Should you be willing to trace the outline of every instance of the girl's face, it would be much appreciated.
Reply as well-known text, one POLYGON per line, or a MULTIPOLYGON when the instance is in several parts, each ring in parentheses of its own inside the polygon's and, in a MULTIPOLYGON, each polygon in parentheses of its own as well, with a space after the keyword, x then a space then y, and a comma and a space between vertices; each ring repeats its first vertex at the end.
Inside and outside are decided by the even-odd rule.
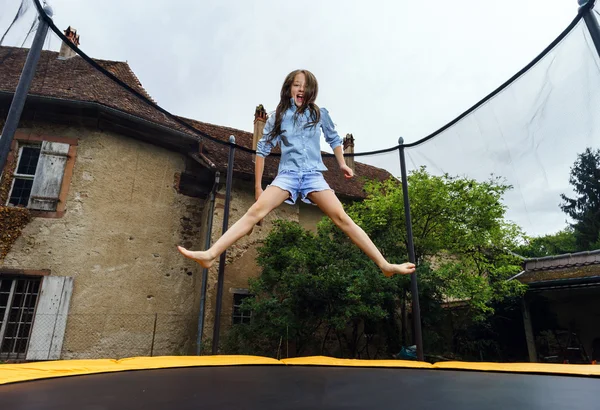
POLYGON ((306 78, 305 74, 300 72, 301 73, 296 74, 292 83, 290 92, 292 97, 294 100, 296 106, 299 107, 303 105, 304 99, 304 95, 306 83, 306 78))

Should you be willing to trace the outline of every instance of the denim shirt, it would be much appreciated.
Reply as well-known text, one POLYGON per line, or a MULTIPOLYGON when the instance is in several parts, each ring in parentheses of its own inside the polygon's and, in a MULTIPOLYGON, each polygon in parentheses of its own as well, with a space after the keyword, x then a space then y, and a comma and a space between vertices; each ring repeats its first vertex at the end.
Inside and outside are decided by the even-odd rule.
POLYGON ((266 157, 277 144, 281 142, 281 158, 279 164, 278 173, 286 171, 306 172, 315 171, 327 171, 321 156, 320 141, 321 129, 327 143, 334 149, 342 144, 342 139, 338 134, 326 108, 320 108, 320 120, 318 124, 306 127, 310 120, 310 111, 306 110, 302 115, 298 115, 295 122, 296 106, 292 98, 292 105, 283 115, 281 127, 283 133, 274 137, 271 141, 267 141, 268 135, 275 125, 275 114, 271 115, 265 125, 262 138, 258 142, 256 151, 258 156, 266 157))

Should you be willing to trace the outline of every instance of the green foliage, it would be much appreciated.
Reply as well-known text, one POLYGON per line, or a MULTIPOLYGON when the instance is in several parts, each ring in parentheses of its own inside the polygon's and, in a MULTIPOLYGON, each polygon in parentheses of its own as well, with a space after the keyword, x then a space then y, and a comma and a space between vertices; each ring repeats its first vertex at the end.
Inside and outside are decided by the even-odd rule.
POLYGON ((525 257, 532 258, 578 252, 578 250, 574 228, 568 227, 556 233, 543 236, 540 237, 528 238, 526 245, 522 245, 515 250, 516 253, 525 257))
POLYGON ((283 346, 293 345, 294 354, 301 354, 307 350, 323 353, 329 336, 335 336, 339 339, 338 344, 350 354, 355 354, 359 348, 360 324, 366 322, 378 322, 388 314, 382 307, 393 298, 395 291, 394 281, 387 280, 362 255, 335 242, 321 229, 316 235, 303 229, 298 223, 279 220, 259 251, 258 262, 263 268, 262 276, 250 282, 250 292, 256 297, 243 301, 243 307, 253 310, 253 320, 249 325, 235 326, 229 340, 228 350, 236 352, 278 356, 283 346), (353 339, 344 333, 349 323, 356 323, 356 334, 353 339))
MULTIPOLYGON (((256 297, 243 302, 254 312, 251 324, 235 326, 229 336, 226 350, 233 353, 285 356, 291 345, 290 356, 306 353, 358 357, 380 354, 384 348, 386 357, 396 352, 411 325, 403 320, 399 329, 398 315, 403 306, 410 305, 410 276, 385 278, 373 263, 328 219, 322 219, 316 235, 291 222, 278 222, 259 251, 258 262, 263 269, 262 276, 250 283, 250 290, 256 297), (379 353, 372 353, 368 341, 373 344, 379 353)), ((416 255, 418 263, 419 297, 428 351, 444 352, 442 328, 449 312, 441 306, 447 301, 461 301, 466 313, 456 328, 475 322, 483 322, 493 311, 493 304, 507 297, 521 294, 522 288, 518 282, 505 280, 520 270, 520 261, 504 250, 515 248, 523 235, 518 227, 505 221, 502 196, 510 187, 497 179, 481 182, 466 178, 429 175, 423 168, 409 175, 409 189, 416 255)), ((401 184, 391 178, 387 181, 367 183, 368 196, 364 201, 347 206, 346 211, 367 233, 389 261, 399 263, 407 261, 406 234, 401 184)))
MULTIPOLYGON (((437 291, 449 298, 466 299, 478 311, 484 314, 489 311, 488 303, 520 290, 517 283, 504 281, 518 270, 519 260, 505 251, 516 247, 523 235, 519 227, 504 220, 505 206, 501 203, 502 195, 512 187, 502 184, 498 178, 478 183, 474 179, 429 175, 423 168, 409 175, 409 191, 415 250, 417 261, 420 265, 426 261, 433 265, 437 291)), ((406 254, 406 236, 401 186, 394 180, 369 185, 369 198, 350 207, 347 211, 365 230, 390 259, 402 260, 406 254)))
POLYGON ((585 152, 579 155, 576 161, 571 169, 571 173, 569 181, 575 192, 576 198, 570 198, 563 194, 561 196, 564 202, 560 208, 576 222, 570 226, 574 229, 577 248, 580 250, 590 250, 600 248, 600 149, 594 151, 588 147, 585 152))

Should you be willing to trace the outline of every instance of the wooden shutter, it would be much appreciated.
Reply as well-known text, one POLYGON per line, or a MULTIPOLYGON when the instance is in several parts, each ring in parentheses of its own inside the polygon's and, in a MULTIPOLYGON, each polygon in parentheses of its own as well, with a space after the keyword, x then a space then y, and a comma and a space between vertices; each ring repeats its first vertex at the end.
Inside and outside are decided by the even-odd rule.
POLYGON ((69 144, 44 141, 42 144, 40 155, 31 191, 28 208, 32 209, 50 211, 55 211, 57 207, 70 146, 69 144))
POLYGON ((73 277, 46 276, 43 280, 27 351, 26 360, 60 360, 71 296, 73 288, 73 277))

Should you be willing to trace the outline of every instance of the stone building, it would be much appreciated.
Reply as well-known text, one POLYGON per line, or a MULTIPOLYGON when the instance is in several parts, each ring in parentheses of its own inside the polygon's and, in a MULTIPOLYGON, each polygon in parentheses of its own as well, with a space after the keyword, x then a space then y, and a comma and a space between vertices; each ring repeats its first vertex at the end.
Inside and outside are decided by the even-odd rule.
MULTIPOLYGON (((212 141, 209 137, 225 142, 233 134, 238 145, 253 148, 266 118, 266 110, 257 106, 253 133, 165 114, 138 98, 63 46, 60 53, 43 51, 0 184, 0 359, 40 360, 66 358, 122 357, 145 355, 193 354, 195 347, 201 296, 202 268, 178 254, 176 244, 197 249, 204 248, 208 220, 213 219, 211 238, 214 242, 221 234, 224 209, 225 179, 229 146, 212 141), (214 185, 217 172, 221 176, 219 185, 214 185)), ((276 219, 293 220, 312 230, 323 216, 315 205, 281 206, 227 252, 222 317, 222 328, 230 326, 236 313, 233 305, 243 298, 248 279, 261 273, 255 262, 256 250, 276 219)), ((252 154, 236 150, 229 223, 234 223, 254 201, 254 166, 252 154)), ((363 186, 366 179, 386 179, 391 175, 382 169, 351 161, 358 177, 348 181, 338 171, 333 158, 326 158, 326 179, 344 202, 364 198, 363 186)), ((28 49, 0 47, 0 127, 5 119, 28 49)), ((98 65, 145 98, 152 100, 126 62, 93 60, 98 65)), ((204 336, 213 334, 217 264, 208 273, 205 309, 204 336)), ((265 165, 265 185, 276 175, 277 157, 269 157, 265 165)), ((354 137, 345 139, 345 152, 352 152, 354 137)), ((66 32, 74 42, 80 40, 73 29, 66 32)))

